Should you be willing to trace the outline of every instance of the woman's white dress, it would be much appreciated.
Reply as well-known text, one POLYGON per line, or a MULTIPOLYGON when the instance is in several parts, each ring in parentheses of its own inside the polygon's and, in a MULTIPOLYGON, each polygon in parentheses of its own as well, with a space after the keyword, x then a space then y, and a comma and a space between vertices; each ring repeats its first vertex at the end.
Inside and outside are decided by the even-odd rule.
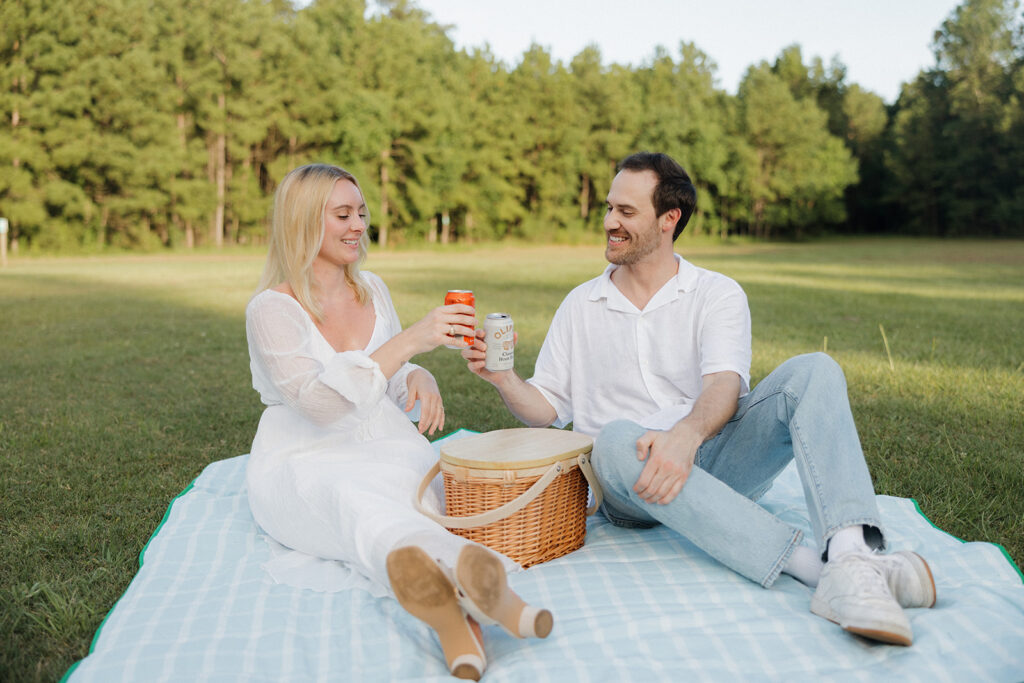
MULTIPOLYGON (((372 338, 363 351, 335 352, 294 297, 270 289, 255 295, 246 308, 246 326, 253 384, 266 407, 260 421, 247 466, 247 486, 251 510, 258 525, 281 546, 266 567, 278 582, 329 591, 359 585, 380 596, 388 589, 385 560, 390 549, 413 542, 451 567, 465 541, 419 513, 411 503, 418 484, 437 458, 433 449, 402 410, 407 399, 407 375, 418 366, 407 363, 388 380, 369 355, 402 329, 386 286, 380 278, 364 270, 376 316, 372 338)), ((436 486, 428 504, 438 507, 436 486)))

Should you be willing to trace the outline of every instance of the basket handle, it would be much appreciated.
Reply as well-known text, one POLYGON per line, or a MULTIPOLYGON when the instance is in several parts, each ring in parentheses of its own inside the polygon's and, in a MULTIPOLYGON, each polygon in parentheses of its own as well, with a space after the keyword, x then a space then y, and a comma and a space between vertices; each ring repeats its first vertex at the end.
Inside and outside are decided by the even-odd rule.
MULTIPOLYGON (((450 529, 463 529, 484 526, 504 519, 523 509, 542 493, 547 486, 560 474, 564 471, 563 461, 556 462, 529 488, 516 498, 492 510, 475 515, 460 517, 455 517, 436 514, 423 504, 423 497, 430 483, 440 472, 439 460, 424 477, 419 486, 413 502, 418 511, 436 522, 450 529)), ((592 515, 600 504, 602 497, 601 490, 589 462, 589 453, 578 455, 576 461, 594 492, 595 502, 587 511, 587 515, 592 515)))
POLYGON ((590 516, 594 514, 603 502, 603 491, 596 475, 593 470, 591 463, 591 452, 580 454, 577 458, 577 462, 589 485, 594 496, 594 503, 587 508, 586 515, 590 516))

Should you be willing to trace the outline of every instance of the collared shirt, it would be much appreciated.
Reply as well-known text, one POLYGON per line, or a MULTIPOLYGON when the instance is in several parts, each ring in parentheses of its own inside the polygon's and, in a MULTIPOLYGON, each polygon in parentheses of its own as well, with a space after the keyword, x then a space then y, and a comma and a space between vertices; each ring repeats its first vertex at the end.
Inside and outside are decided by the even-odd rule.
POLYGON ((556 312, 536 362, 534 377, 526 381, 538 388, 557 413, 556 427, 573 422, 573 430, 595 436, 605 424, 618 418, 632 419, 648 429, 668 429, 690 412, 701 391, 703 375, 724 371, 735 371, 741 378, 741 396, 748 393, 751 356, 751 321, 746 297, 740 286, 727 276, 694 266, 677 255, 678 271, 640 310, 625 297, 610 278, 616 266, 610 264, 602 275, 577 287, 569 293, 556 312))

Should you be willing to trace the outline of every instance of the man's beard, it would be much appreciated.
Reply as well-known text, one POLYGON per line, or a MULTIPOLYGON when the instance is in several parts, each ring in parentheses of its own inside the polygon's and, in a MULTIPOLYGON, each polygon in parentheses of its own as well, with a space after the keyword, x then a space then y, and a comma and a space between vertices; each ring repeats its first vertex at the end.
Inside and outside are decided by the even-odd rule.
MULTIPOLYGON (((657 231, 651 230, 644 233, 633 234, 625 233, 628 239, 623 245, 615 248, 614 252, 610 242, 606 249, 606 260, 615 265, 634 265, 655 251, 659 244, 659 235, 657 231)), ((621 235, 626 231, 619 231, 612 233, 608 233, 609 237, 613 235, 621 235)))

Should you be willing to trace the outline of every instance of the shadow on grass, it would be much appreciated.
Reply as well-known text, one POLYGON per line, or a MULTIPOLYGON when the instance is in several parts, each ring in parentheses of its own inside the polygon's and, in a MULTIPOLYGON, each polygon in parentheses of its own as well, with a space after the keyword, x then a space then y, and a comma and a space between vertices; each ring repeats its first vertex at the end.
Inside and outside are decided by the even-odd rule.
POLYGON ((1024 440, 1019 432, 1020 404, 1005 403, 976 411, 961 396, 951 395, 947 400, 937 397, 926 397, 897 390, 854 396, 853 408, 877 493, 916 499, 923 513, 938 527, 965 541, 987 541, 1002 544, 1019 567, 1024 566, 1024 538, 1021 534, 1023 521, 1018 493, 1024 489, 1024 440))
POLYGON ((56 680, 87 651, 92 635, 138 568, 138 555, 172 500, 209 462, 247 452, 261 410, 251 386, 242 313, 231 317, 170 304, 149 292, 56 277, 4 277, 5 295, 0 304, 0 347, 5 349, 0 370, 0 592, 0 680, 56 680))

